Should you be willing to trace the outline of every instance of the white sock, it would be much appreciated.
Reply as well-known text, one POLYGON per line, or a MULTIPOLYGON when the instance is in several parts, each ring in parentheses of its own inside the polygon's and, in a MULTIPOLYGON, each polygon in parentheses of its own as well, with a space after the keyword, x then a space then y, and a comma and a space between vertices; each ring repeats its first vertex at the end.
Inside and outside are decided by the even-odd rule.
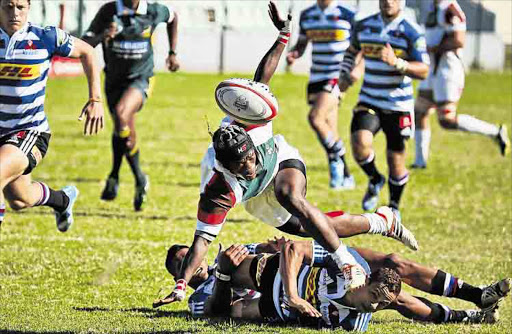
POLYGON ((416 150, 415 155, 415 160, 414 164, 419 165, 426 165, 428 160, 430 143, 431 137, 431 129, 415 129, 415 146, 416 150))
POLYGON ((347 246, 345 245, 340 241, 340 245, 337 250, 333 253, 331 253, 331 256, 338 266, 341 269, 344 265, 349 264, 356 264, 357 262, 354 257, 348 250, 347 246))
POLYGON ((371 234, 379 234, 383 235, 387 234, 388 229, 387 228, 387 221, 381 216, 375 213, 366 213, 361 215, 368 219, 370 227, 369 231, 366 233, 371 234))
POLYGON ((458 127, 459 130, 475 133, 481 134, 492 137, 496 137, 499 132, 499 128, 494 124, 489 123, 478 119, 470 115, 460 114, 457 119, 458 127))

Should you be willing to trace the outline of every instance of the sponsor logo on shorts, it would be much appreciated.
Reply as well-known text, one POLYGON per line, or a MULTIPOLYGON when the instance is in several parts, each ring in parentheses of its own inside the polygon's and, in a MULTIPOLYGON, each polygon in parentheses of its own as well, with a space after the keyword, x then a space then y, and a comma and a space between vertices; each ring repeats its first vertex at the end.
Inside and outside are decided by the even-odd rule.
POLYGON ((306 32, 307 39, 312 40, 313 42, 317 42, 338 41, 341 41, 345 39, 345 31, 343 30, 310 30, 306 32))
POLYGON ((0 64, 0 79, 17 80, 32 80, 38 78, 40 75, 40 69, 39 65, 29 65, 7 64, 0 64))

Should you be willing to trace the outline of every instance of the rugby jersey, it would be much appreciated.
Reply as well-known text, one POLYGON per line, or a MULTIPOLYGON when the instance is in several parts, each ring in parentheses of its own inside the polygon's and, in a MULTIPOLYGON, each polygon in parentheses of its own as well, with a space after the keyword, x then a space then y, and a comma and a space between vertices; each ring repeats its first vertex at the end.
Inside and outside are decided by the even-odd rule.
POLYGON ((428 47, 434 47, 440 44, 445 35, 455 31, 466 31, 466 18, 459 4, 454 0, 443 0, 436 6, 432 3, 432 8, 427 17, 425 28, 426 43, 428 47))
POLYGON ((355 24, 350 44, 357 50, 362 50, 365 62, 365 70, 364 79, 359 97, 359 101, 382 109, 403 112, 412 112, 414 107, 412 79, 405 75, 401 74, 398 70, 382 61, 379 54, 381 49, 389 42, 397 57, 410 61, 418 61, 428 64, 429 62, 424 34, 419 26, 405 17, 401 14, 387 25, 379 13, 359 21, 355 24))
MULTIPOLYGON (((205 305, 208 298, 213 294, 213 290, 216 280, 214 272, 217 266, 218 259, 216 257, 214 265, 208 267, 208 272, 209 276, 207 280, 197 287, 193 294, 189 297, 188 304, 190 312, 194 316, 203 316, 205 312, 205 305)), ((255 299, 261 297, 260 293, 250 289, 237 288, 233 288, 233 301, 241 298, 248 299, 255 299)), ((249 254, 255 254, 257 244, 244 245, 249 250, 249 254)))
POLYGON ((200 235, 211 242, 220 232, 229 210, 239 203, 244 202, 262 193, 272 181, 277 173, 279 167, 277 162, 278 146, 282 136, 273 136, 271 121, 262 126, 246 127, 247 132, 251 138, 255 146, 258 164, 257 177, 250 181, 238 178, 215 159, 215 151, 211 143, 201 163, 201 175, 200 198, 198 206, 196 231, 196 235, 200 235))
POLYGON ((72 53, 74 40, 69 34, 53 26, 49 26, 44 28, 28 23, 19 30, 10 36, 0 28, 0 137, 19 130, 35 130, 41 132, 50 132, 49 124, 44 111, 45 92, 51 58, 55 55, 67 57, 72 53))
POLYGON ((314 82, 339 78, 340 66, 345 50, 350 46, 350 32, 355 14, 355 12, 345 7, 333 2, 323 10, 316 4, 302 11, 300 17, 300 30, 299 34, 300 38, 306 38, 312 42, 312 63, 309 81, 314 82))
MULTIPOLYGON (((319 311, 322 315, 319 325, 319 327, 335 328, 342 328, 346 330, 366 331, 368 327, 372 314, 359 312, 350 307, 344 306, 342 300, 346 293, 345 286, 346 283, 344 277, 331 257, 321 246, 315 243, 313 255, 314 261, 313 266, 303 265, 299 271, 297 280, 298 292, 299 296, 307 301, 319 311), (324 268, 314 267, 321 264, 324 268)), ((297 310, 287 307, 284 302, 284 288, 281 276, 278 272, 274 280, 273 289, 273 296, 274 306, 281 320, 285 322, 294 321, 303 321, 307 323, 312 319, 307 319, 297 310)), ((350 252, 369 276, 371 272, 369 265, 354 249, 348 248, 350 252)))

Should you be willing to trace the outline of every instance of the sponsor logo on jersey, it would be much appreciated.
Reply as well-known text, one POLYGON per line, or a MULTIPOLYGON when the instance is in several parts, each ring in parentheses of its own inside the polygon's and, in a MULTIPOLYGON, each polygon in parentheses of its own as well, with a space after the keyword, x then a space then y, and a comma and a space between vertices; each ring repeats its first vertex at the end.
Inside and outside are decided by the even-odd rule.
POLYGON ((151 35, 151 26, 147 27, 149 28, 144 29, 141 35, 144 38, 149 38, 151 35))
POLYGON ((340 29, 341 30, 310 30, 306 32, 306 37, 314 42, 340 41, 341 41, 345 39, 345 31, 340 29))
MULTIPOLYGON (((380 59, 380 53, 381 51, 385 46, 381 44, 371 43, 361 43, 361 48, 365 57, 371 58, 380 59)), ((402 58, 406 58, 406 53, 403 49, 394 48, 393 50, 395 54, 396 57, 402 58)))
POLYGON ((306 280, 305 298, 304 299, 309 302, 312 306, 316 307, 317 301, 316 294, 317 286, 316 281, 317 283, 317 278, 320 272, 321 268, 312 268, 307 277, 306 280))
POLYGON ((38 78, 40 75, 40 69, 39 65, 29 65, 7 64, 0 64, 0 79, 19 80, 32 80, 38 78))

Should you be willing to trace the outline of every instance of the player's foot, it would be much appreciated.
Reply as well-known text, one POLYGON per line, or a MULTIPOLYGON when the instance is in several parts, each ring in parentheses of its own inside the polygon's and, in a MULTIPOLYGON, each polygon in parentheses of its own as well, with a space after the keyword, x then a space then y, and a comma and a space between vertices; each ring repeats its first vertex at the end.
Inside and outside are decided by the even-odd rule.
POLYGON ((454 312, 454 313, 458 313, 450 322, 458 323, 477 324, 493 324, 499 321, 499 313, 497 309, 493 311, 471 310, 466 310, 454 312))
POLYGON ((398 210, 388 207, 384 206, 377 209, 376 213, 385 218, 387 225, 387 231, 386 236, 390 237, 402 242, 405 245, 413 250, 418 250, 419 248, 417 241, 413 233, 409 230, 402 224, 400 216, 396 215, 395 211, 400 212, 398 210))
POLYGON ((78 189, 74 186, 65 186, 62 190, 69 199, 68 204, 64 211, 59 211, 55 210, 56 223, 58 230, 62 232, 66 232, 70 228, 74 221, 73 216, 73 212, 72 212, 74 204, 79 194, 78 189))
POLYGON ((482 288, 481 305, 478 306, 484 311, 489 311, 495 309, 498 305, 509 293, 511 289, 512 285, 512 278, 506 278, 492 284, 482 288))
POLYGON ((109 176, 106 182, 105 186, 101 195, 101 199, 107 201, 113 200, 117 197, 119 186, 119 180, 116 178, 109 176))
POLYGON ((511 147, 510 141, 508 137, 507 129, 506 125, 502 124, 499 128, 499 131, 497 137, 496 135, 496 140, 500 148, 501 153, 504 157, 505 156, 510 153, 510 145, 511 147))
POLYGON ((149 182, 149 178, 147 175, 143 175, 144 177, 143 182, 136 184, 135 191, 134 201, 133 202, 135 211, 141 211, 144 203, 146 202, 147 196, 147 192, 149 188, 150 183, 149 182))
POLYGON ((427 167, 426 163, 422 163, 414 162, 410 167, 413 169, 426 169, 427 167))
POLYGON ((340 159, 338 160, 334 160, 329 162, 330 184, 330 188, 337 190, 341 190, 343 189, 344 181, 344 165, 343 161, 340 159))
POLYGON ((379 194, 385 183, 385 177, 382 175, 380 175, 380 180, 376 183, 369 182, 367 190, 363 198, 362 205, 363 210, 370 211, 374 210, 376 207, 378 203, 378 198, 379 194))
POLYGON ((353 175, 348 175, 350 176, 344 176, 343 183, 341 190, 351 190, 355 189, 356 183, 355 184, 355 179, 353 175))

